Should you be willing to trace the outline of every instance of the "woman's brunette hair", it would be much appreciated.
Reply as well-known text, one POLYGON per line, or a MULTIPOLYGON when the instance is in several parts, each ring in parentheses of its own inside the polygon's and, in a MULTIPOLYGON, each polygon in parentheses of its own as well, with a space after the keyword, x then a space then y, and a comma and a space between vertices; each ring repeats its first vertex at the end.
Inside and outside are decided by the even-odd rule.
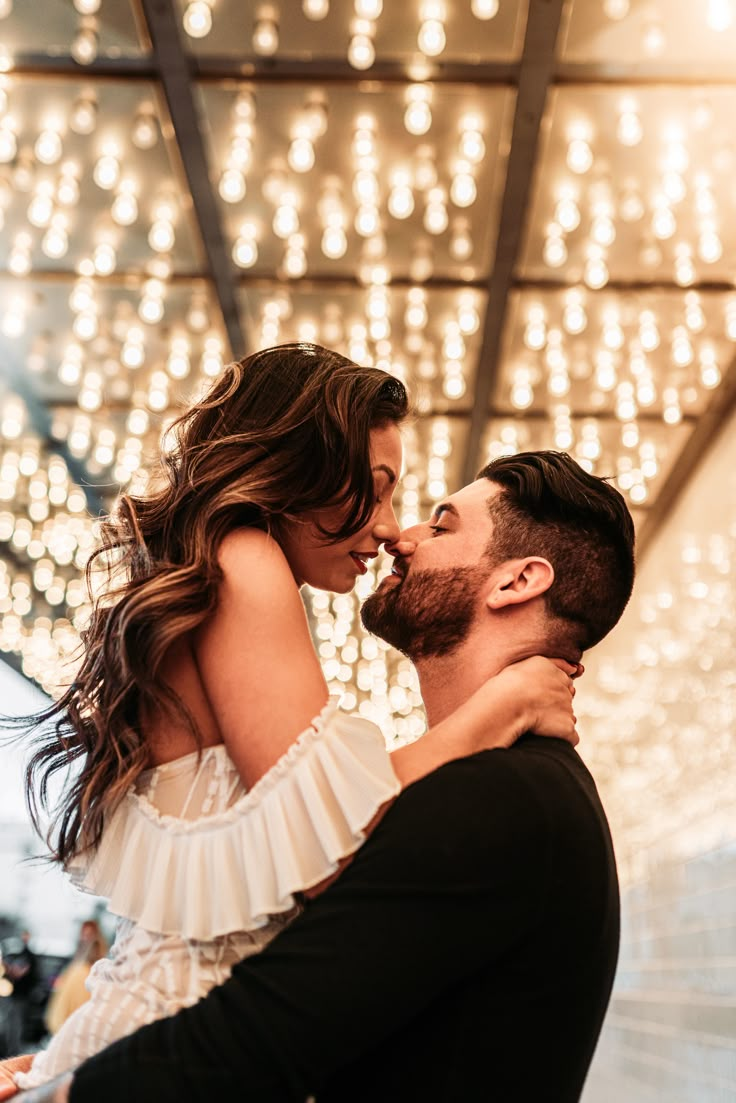
POLYGON ((59 700, 34 718, 35 727, 53 721, 52 731, 42 730, 25 777, 30 811, 36 828, 49 804, 48 782, 56 772, 82 760, 57 808, 47 837, 52 859, 64 863, 99 842, 105 819, 149 762, 141 720, 157 706, 185 720, 199 745, 201 741, 191 715, 158 676, 171 643, 200 624, 216 607, 219 578, 218 549, 225 535, 239 526, 257 526, 278 536, 281 525, 329 505, 341 507, 344 517, 339 531, 322 530, 327 543, 350 537, 367 523, 375 506, 369 431, 405 420, 409 404, 403 384, 381 370, 360 366, 318 345, 299 343, 267 349, 228 366, 204 398, 191 406, 172 426, 173 448, 162 457, 161 475, 144 496, 122 495, 115 512, 101 523, 101 541, 86 567, 90 591, 101 571, 105 584, 95 598, 90 624, 82 634, 83 660, 73 682, 59 700))

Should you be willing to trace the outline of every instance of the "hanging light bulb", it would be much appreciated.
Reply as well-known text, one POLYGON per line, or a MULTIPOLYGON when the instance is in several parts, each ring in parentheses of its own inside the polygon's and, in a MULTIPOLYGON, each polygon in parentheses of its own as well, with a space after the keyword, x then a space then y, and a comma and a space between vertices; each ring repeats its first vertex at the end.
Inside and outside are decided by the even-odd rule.
POLYGON ((471 9, 472 13, 477 19, 485 21, 494 18, 497 14, 499 10, 499 0, 471 0, 471 9))
POLYGON ((238 266, 246 269, 252 267, 258 259, 257 236, 257 229, 254 223, 246 222, 242 226, 238 237, 233 248, 233 259, 238 266))
POLYGON ((256 13, 252 42, 254 52, 260 56, 270 57, 276 53, 279 43, 279 30, 276 10, 269 6, 258 9, 256 13))
POLYGON ((57 128, 50 127, 43 130, 39 135, 34 146, 34 153, 37 159, 41 164, 50 165, 57 163, 60 159, 63 151, 61 136, 57 128))
POLYGON ((373 24, 366 20, 354 20, 351 26, 351 37, 348 49, 348 61, 353 68, 363 71, 371 67, 375 60, 375 48, 372 35, 373 24))
POLYGON ((709 28, 719 33, 726 31, 731 26, 733 19, 733 13, 730 0, 708 0, 708 4, 706 21, 709 28))
POLYGON ((134 119, 131 138, 136 148, 143 150, 151 149, 156 145, 158 138, 158 127, 155 114, 151 106, 146 105, 140 108, 134 119))
POLYGON ((477 186, 470 170, 470 166, 467 162, 461 161, 456 164, 450 190, 450 197, 454 205, 462 208, 470 206, 474 203, 477 197, 477 186))
POLYGON ((407 92, 407 105, 404 116, 404 125, 410 134, 418 136, 424 135, 430 129, 432 122, 432 117, 430 105, 431 91, 427 85, 417 84, 410 86, 407 92))
POLYGON ((185 31, 190 37, 199 39, 205 37, 210 33, 212 26, 212 13, 210 5, 206 0, 191 0, 185 10, 183 18, 183 26, 185 31))
POLYGON ((305 17, 313 21, 318 21, 323 19, 329 14, 329 0, 302 0, 302 9, 305 17))
POLYGON ((104 190, 110 190, 115 187, 118 182, 120 175, 120 165, 116 156, 111 153, 105 153, 96 162, 93 172, 93 178, 98 187, 104 190))
POLYGON ((570 170, 578 174, 583 174, 589 171, 593 163, 593 154, 589 144, 584 138, 573 138, 569 143, 567 153, 567 164, 570 170))
POLYGON ((74 0, 74 6, 78 13, 82 15, 94 15, 99 11, 101 4, 101 0, 74 0))
POLYGON ((87 135, 94 131, 97 119, 97 102, 93 94, 84 93, 77 98, 73 105, 70 117, 70 127, 76 134, 87 135))
POLYGON ((70 51, 72 58, 80 65, 89 65, 96 59, 98 51, 98 23, 94 17, 84 17, 80 20, 79 29, 71 44, 70 51))
POLYGON ((135 193, 135 185, 132 180, 125 179, 120 182, 119 189, 111 208, 111 216, 116 223, 121 226, 130 226, 136 222, 138 215, 138 205, 135 193))
POLYGON ((246 182, 245 177, 239 169, 233 168, 228 168, 222 173, 219 184, 218 190, 221 197, 225 202, 232 203, 240 202, 244 197, 246 193, 246 182))

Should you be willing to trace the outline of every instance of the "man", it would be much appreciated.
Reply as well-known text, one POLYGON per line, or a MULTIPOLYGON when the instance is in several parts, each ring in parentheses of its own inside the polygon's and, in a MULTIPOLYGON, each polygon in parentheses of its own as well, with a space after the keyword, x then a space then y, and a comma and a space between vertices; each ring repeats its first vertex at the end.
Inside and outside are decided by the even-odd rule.
POLYGON ((39 977, 37 956, 30 948, 30 932, 24 929, 20 935, 22 946, 17 952, 9 954, 5 967, 5 972, 12 985, 12 990, 9 997, 6 1021, 6 1045, 8 1053, 15 1054, 22 1050, 30 995, 39 977))
MULTIPOLYGON (((618 889, 608 827, 592 779, 569 743, 527 735, 510 750, 488 751, 450 763, 403 791, 343 875, 262 953, 238 965, 230 979, 197 1005, 126 1038, 81 1066, 71 1083, 70 1103, 237 1100, 336 1103, 497 1101, 501 1103, 568 1103, 579 1098, 610 994, 618 947, 618 889)), ((603 480, 590 476, 565 454, 539 452, 493 461, 474 482, 437 507, 431 521, 406 531, 395 549, 395 570, 364 604, 364 622, 416 662, 430 725, 436 724, 500 668, 533 654, 561 655, 574 662, 614 626, 627 602, 633 582, 633 525, 621 495, 603 480)))

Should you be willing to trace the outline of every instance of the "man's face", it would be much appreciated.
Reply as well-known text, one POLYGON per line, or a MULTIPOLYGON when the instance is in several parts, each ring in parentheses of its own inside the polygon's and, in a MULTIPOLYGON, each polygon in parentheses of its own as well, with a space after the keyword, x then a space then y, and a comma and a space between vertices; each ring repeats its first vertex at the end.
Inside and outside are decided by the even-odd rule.
POLYGON ((393 571, 363 604, 361 618, 366 629, 383 638, 414 661, 450 653, 465 640, 483 603, 492 568, 487 551, 493 528, 488 508, 489 502, 501 489, 485 478, 470 484, 438 505, 429 521, 405 530, 394 550, 396 557, 393 571))

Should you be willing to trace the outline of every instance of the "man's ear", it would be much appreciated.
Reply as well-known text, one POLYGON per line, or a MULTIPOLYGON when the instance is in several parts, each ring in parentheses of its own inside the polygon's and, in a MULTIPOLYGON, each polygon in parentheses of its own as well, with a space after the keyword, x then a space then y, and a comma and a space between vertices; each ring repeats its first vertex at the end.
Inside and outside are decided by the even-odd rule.
POLYGON ((554 569, 549 561, 540 557, 528 557, 520 559, 509 560, 499 565, 493 572, 491 586, 486 597, 486 605, 492 609, 498 609, 526 602, 543 594, 550 588, 554 580, 554 569))

